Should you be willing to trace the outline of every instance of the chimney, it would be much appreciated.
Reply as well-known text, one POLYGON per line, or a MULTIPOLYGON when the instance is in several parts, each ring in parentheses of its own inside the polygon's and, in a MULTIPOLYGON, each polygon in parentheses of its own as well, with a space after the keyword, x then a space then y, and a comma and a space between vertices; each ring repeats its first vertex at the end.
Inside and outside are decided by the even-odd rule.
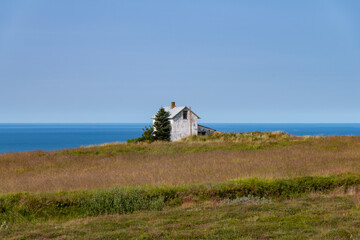
POLYGON ((171 102, 171 109, 175 108, 175 102, 171 102))

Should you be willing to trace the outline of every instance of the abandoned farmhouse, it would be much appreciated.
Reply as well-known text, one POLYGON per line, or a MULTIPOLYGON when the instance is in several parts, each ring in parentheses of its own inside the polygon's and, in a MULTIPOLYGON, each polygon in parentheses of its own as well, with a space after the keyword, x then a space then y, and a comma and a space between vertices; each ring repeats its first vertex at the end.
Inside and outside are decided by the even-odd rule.
MULTIPOLYGON (((171 107, 164 107, 165 111, 169 112, 169 118, 171 125, 171 141, 175 141, 190 135, 207 135, 216 131, 214 129, 198 124, 198 120, 200 117, 192 111, 190 107, 182 106, 175 106, 175 102, 171 102, 171 107)), ((155 116, 152 117, 154 124, 155 116)))

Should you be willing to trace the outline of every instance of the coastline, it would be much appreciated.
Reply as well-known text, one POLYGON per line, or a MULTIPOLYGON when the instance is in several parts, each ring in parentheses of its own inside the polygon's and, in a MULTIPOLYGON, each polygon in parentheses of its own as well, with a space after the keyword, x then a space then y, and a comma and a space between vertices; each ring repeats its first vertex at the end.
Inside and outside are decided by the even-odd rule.
MULTIPOLYGON (((73 148, 84 146, 116 142, 124 142, 128 139, 139 137, 142 133, 142 128, 151 123, 85 123, 67 124, 51 123, 45 124, 41 123, 33 124, 3 124, 0 124, 0 153, 11 152, 19 152, 40 150, 41 151, 49 151, 73 148)), ((336 136, 347 135, 360 136, 360 123, 203 123, 221 132, 227 132, 282 131, 297 136, 311 135, 336 136)))

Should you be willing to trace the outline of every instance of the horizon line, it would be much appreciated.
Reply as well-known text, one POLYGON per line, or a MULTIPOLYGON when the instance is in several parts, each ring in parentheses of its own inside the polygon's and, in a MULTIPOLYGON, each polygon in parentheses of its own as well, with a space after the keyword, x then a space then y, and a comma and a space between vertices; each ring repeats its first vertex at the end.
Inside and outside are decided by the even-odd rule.
MULTIPOLYGON (((202 122, 200 123, 211 124, 360 124, 360 122, 202 122)), ((0 122, 0 124, 153 124, 150 122, 13 122, 15 123, 7 122, 0 122)))

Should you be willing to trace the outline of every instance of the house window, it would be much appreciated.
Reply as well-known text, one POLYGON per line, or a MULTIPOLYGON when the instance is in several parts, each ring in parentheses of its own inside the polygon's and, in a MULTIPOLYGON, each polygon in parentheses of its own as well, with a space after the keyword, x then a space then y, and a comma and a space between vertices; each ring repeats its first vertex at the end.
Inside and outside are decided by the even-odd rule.
POLYGON ((183 111, 183 119, 187 119, 187 115, 189 115, 187 113, 189 112, 187 111, 183 111))

